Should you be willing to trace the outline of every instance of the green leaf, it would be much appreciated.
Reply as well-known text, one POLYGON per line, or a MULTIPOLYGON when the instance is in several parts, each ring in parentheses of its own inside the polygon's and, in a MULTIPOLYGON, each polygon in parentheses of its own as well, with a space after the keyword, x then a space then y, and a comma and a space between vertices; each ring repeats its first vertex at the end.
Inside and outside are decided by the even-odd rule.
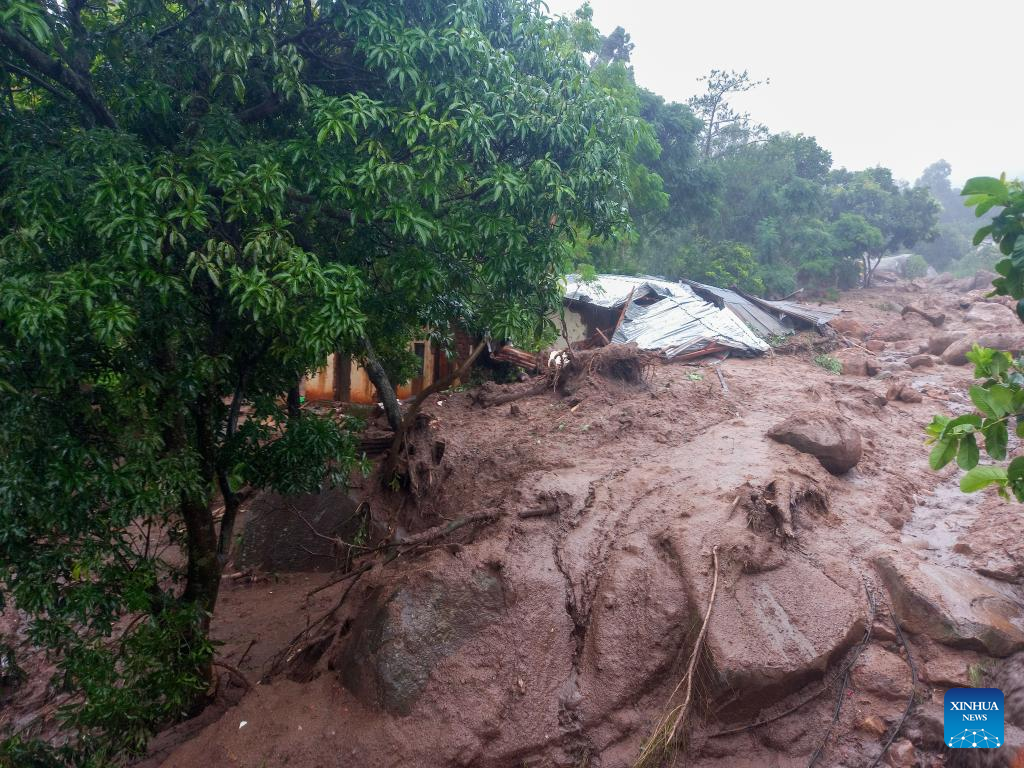
POLYGON ((996 421, 983 426, 982 431, 985 437, 985 447, 986 451, 993 459, 1000 460, 1005 459, 1008 440, 1007 428, 1005 422, 1001 421, 996 421))
POLYGON ((960 489, 966 493, 976 492, 994 483, 1002 485, 1007 482, 1007 470, 1001 467, 991 466, 976 466, 965 474, 960 483, 960 489))
POLYGON ((977 230, 973 238, 972 243, 975 247, 979 245, 993 232, 993 225, 987 225, 977 230))
POLYGON ((980 454, 974 433, 961 438, 956 459, 958 466, 962 469, 969 470, 974 468, 979 463, 980 454))
POLYGON ((964 185, 960 192, 961 196, 980 195, 1004 196, 1008 190, 1005 182, 993 177, 975 177, 968 180, 964 185))
POLYGON ((950 439, 940 439, 930 453, 929 461, 930 467, 934 470, 939 470, 953 460, 957 452, 957 441, 950 439))
POLYGON ((991 401, 989 392, 986 388, 979 386, 972 386, 969 390, 969 397, 980 412, 993 419, 999 419, 1002 414, 997 413, 991 401))

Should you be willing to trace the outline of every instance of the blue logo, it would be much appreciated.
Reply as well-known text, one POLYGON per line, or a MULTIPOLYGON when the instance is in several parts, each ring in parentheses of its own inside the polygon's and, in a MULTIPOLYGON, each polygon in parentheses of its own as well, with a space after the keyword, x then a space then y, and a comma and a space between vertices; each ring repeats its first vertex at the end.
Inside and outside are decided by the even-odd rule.
POLYGON ((996 688, 954 688, 946 691, 944 695, 944 740, 947 746, 953 748, 994 748, 1002 746, 1004 742, 1004 696, 1002 691, 996 688))

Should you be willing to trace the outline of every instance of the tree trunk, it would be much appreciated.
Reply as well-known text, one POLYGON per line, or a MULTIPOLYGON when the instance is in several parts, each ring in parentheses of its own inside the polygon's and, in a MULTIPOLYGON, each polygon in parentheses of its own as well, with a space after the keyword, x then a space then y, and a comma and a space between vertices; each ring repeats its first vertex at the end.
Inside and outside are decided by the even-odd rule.
POLYGON ((289 419, 298 419, 301 415, 301 403, 300 390, 298 384, 289 388, 287 394, 287 411, 289 419))
POLYGON ((369 379, 375 386, 383 404, 384 410, 391 428, 396 433, 401 431, 402 425, 402 413, 395 389, 379 360, 368 338, 364 337, 361 339, 365 358, 363 365, 369 379))
POLYGON ((431 395, 450 386, 456 379, 462 379, 482 352, 486 345, 486 339, 479 342, 459 368, 451 371, 444 379, 434 382, 419 393, 412 401, 403 419, 399 413, 399 428, 395 430, 394 436, 388 456, 381 474, 382 481, 385 485, 390 483, 395 474, 398 464, 398 458, 408 430, 412 425, 424 402, 431 395))

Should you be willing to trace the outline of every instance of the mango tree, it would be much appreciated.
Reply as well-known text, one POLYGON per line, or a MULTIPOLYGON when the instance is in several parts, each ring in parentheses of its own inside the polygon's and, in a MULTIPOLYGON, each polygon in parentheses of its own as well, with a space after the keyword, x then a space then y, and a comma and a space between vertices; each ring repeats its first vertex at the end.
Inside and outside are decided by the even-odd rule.
MULTIPOLYGON (((365 363, 384 395, 410 373, 408 343, 428 329, 444 345, 457 324, 476 334, 529 345, 546 331, 544 315, 559 303, 558 282, 578 226, 599 234, 622 226, 627 213, 625 175, 639 124, 597 86, 567 24, 549 20, 532 0, 450 2, 193 0, 168 4, 149 0, 0 0, 0 525, 0 595, 32 617, 31 640, 54 651, 72 745, 57 759, 108 766, 140 750, 154 727, 194 711, 204 701, 214 649, 207 634, 243 488, 270 487, 293 493, 344 481, 357 461, 350 424, 285 407, 284 393, 337 350, 365 363)), ((16 764, 27 764, 23 738, 5 746, 16 764)), ((398 430, 404 418, 392 396, 388 414, 398 430)))

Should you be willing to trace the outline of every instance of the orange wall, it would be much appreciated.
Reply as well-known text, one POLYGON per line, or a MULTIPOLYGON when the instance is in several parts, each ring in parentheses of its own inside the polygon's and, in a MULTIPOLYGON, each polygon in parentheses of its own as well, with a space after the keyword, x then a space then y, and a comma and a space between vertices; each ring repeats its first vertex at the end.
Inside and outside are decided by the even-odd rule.
MULTIPOLYGON (((334 377, 337 355, 331 355, 325 366, 303 380, 303 394, 308 401, 333 401, 335 386, 334 377)), ((350 390, 349 402, 361 404, 376 404, 379 400, 375 388, 362 367, 352 360, 349 372, 350 390)), ((422 376, 413 381, 405 382, 397 387, 397 395, 400 400, 411 397, 433 382, 434 359, 437 352, 431 343, 425 343, 422 376)))

